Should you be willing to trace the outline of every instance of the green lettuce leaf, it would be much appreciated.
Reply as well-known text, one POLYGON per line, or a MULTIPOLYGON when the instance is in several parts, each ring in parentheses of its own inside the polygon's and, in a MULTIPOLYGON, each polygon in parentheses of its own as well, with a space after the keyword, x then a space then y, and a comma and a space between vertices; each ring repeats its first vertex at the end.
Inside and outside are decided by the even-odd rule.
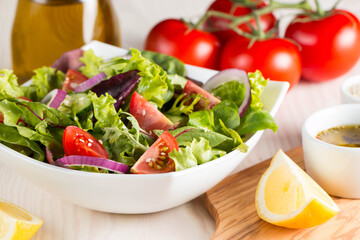
POLYGON ((211 147, 209 142, 207 139, 200 137, 200 141, 197 141, 197 139, 195 139, 191 142, 190 146, 193 154, 197 160, 197 162, 199 165, 210 161, 225 155, 226 153, 225 151, 214 149, 211 147))
POLYGON ((100 67, 104 62, 102 57, 99 57, 95 55, 92 49, 90 49, 85 51, 84 50, 84 55, 79 60, 84 63, 84 66, 81 66, 79 69, 80 73, 81 72, 89 78, 90 78, 100 73, 100 67))
POLYGON ((171 99, 174 93, 174 88, 170 80, 167 76, 167 73, 158 65, 154 63, 150 60, 146 58, 141 55, 140 51, 135 49, 131 49, 132 57, 128 60, 121 58, 116 58, 100 67, 107 74, 115 75, 121 73, 136 69, 140 71, 139 74, 142 77, 136 91, 140 94, 147 100, 156 104, 160 108, 167 102, 171 99))
POLYGON ((14 75, 12 70, 10 70, 4 69, 0 71, 0 99, 10 98, 14 98, 22 96, 24 96, 24 94, 22 90, 19 86, 17 81, 17 77, 14 75))
POLYGON ((34 101, 40 101, 52 90, 58 88, 56 89, 61 89, 62 87, 63 82, 65 78, 65 74, 62 72, 54 68, 48 67, 43 67, 34 70, 35 75, 32 78, 32 82, 30 86, 29 87, 23 86, 21 87, 23 91, 25 96, 34 101))
POLYGON ((179 171, 199 165, 210 161, 225 155, 227 152, 216 149, 213 149, 210 145, 209 141, 207 139, 200 137, 199 142, 197 139, 193 139, 191 143, 187 143, 185 147, 180 147, 178 152, 176 149, 169 153, 169 157, 174 160, 175 164, 175 171, 179 171))
POLYGON ((94 116, 97 121, 94 126, 94 135, 98 134, 103 142, 109 154, 111 159, 121 162, 131 167, 136 161, 148 148, 148 144, 142 136, 140 132, 140 128, 137 121, 131 114, 121 111, 117 112, 113 104, 117 101, 107 94, 98 97, 95 93, 90 92, 89 96, 93 104, 94 116), (126 126, 120 115, 123 115, 128 123, 126 126))
POLYGON ((263 103, 262 105, 260 96, 264 89, 267 84, 268 80, 263 77, 262 73, 258 70, 257 71, 248 73, 248 75, 251 87, 251 102, 249 107, 249 111, 253 111, 262 109, 263 103))
POLYGON ((215 130, 214 123, 214 112, 211 110, 204 110, 200 111, 197 111, 190 114, 189 115, 189 119, 188 124, 189 126, 193 126, 204 130, 206 131, 208 130, 213 131, 215 130))
POLYGON ((197 160, 195 156, 193 154, 192 150, 190 146, 185 146, 187 147, 180 147, 178 152, 176 149, 169 153, 169 157, 174 160, 175 164, 175 171, 180 171, 189 168, 193 168, 191 167, 197 166, 197 160))

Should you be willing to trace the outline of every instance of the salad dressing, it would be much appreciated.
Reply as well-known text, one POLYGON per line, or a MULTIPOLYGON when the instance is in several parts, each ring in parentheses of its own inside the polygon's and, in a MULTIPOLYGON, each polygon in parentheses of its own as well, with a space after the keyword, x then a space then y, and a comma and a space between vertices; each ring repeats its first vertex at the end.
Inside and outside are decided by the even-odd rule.
POLYGON ((65 52, 72 49, 79 48, 91 40, 97 40, 114 45, 120 46, 120 34, 117 20, 111 4, 109 0, 19 0, 17 7, 16 14, 12 31, 12 57, 14 73, 18 76, 20 84, 26 81, 33 75, 32 71, 38 67, 49 66, 65 52))
POLYGON ((328 129, 320 132, 320 133, 315 137, 327 143, 340 146, 347 147, 360 147, 360 125, 347 125, 345 126, 340 126, 328 129))

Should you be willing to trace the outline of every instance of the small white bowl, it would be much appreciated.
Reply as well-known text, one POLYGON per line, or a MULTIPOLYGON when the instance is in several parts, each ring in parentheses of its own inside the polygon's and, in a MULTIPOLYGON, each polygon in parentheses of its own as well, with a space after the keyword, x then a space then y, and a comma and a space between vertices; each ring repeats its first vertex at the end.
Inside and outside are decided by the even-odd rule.
POLYGON ((360 148, 344 147, 327 143, 316 138, 317 134, 322 131, 330 128, 347 125, 360 125, 360 104, 344 104, 323 109, 314 113, 306 119, 302 129, 302 139, 304 154, 305 165, 307 173, 328 193, 335 196, 347 198, 360 198, 360 148))
MULTIPOLYGON (((341 99, 342 103, 360 103, 360 96, 358 97, 352 94, 351 93, 351 87, 357 85, 359 86, 359 91, 360 89, 360 75, 356 75, 354 76, 353 76, 344 81, 341 88, 341 99)), ((360 92, 359 93, 360 95, 360 92)))

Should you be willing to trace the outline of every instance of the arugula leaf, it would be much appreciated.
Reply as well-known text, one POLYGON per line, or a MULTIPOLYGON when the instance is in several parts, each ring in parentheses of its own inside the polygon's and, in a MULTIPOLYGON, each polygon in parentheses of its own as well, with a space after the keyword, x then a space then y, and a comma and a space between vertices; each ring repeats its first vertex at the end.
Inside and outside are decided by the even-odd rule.
POLYGON ((170 109, 168 110, 166 114, 174 115, 175 116, 179 116, 182 114, 188 115, 193 112, 195 106, 202 98, 201 94, 194 95, 184 98, 187 94, 185 93, 183 93, 177 97, 174 102, 170 109))
POLYGON ((80 73, 81 72, 89 78, 90 78, 100 73, 100 67, 103 63, 104 62, 102 57, 99 57, 95 55, 92 49, 91 49, 84 51, 84 54, 79 60, 85 64, 79 68, 80 73))
POLYGON ((22 90, 18 85, 17 78, 13 72, 12 70, 10 70, 4 69, 0 71, 0 99, 11 98, 11 97, 15 98, 17 97, 24 96, 24 94, 22 90))
POLYGON ((222 130, 228 137, 232 138, 235 148, 242 152, 247 152, 248 148, 249 147, 245 144, 240 136, 235 130, 227 128, 224 123, 223 123, 221 119, 219 119, 219 122, 222 128, 222 130))
POLYGON ((222 84, 211 91, 211 93, 212 93, 221 100, 223 101, 225 100, 229 100, 235 103, 237 107, 241 107, 240 106, 244 99, 245 93, 245 88, 244 84, 237 81, 232 81, 222 84))
POLYGON ((48 67, 44 67, 33 70, 35 74, 32 78, 32 82, 30 86, 29 87, 23 86, 21 87, 23 91, 25 96, 34 101, 41 101, 51 90, 56 89, 56 88, 61 89, 63 82, 65 78, 65 74, 62 72, 54 68, 48 67))
POLYGON ((175 57, 159 53, 150 51, 141 51, 142 56, 149 59, 153 62, 160 66, 169 74, 176 74, 181 76, 185 76, 185 66, 183 62, 176 58, 175 57))

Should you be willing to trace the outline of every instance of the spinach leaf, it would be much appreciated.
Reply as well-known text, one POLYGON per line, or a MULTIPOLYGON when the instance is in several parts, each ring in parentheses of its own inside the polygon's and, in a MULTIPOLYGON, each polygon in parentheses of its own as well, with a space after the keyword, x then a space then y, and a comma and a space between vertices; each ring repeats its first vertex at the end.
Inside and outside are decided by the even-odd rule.
POLYGON ((249 134, 250 133, 254 133, 261 130, 270 129, 274 132, 276 132, 278 127, 274 119, 273 118, 267 111, 263 110, 258 110, 250 113, 245 116, 242 120, 241 126, 240 127, 237 132, 241 135, 249 134))
POLYGON ((12 148, 21 152, 22 153, 28 153, 25 155, 27 155, 36 159, 40 161, 44 161, 45 157, 44 151, 42 150, 38 144, 34 141, 32 141, 21 135, 19 133, 16 128, 2 124, 0 122, 0 141, 6 145, 12 148), (25 149, 19 148, 19 146, 24 147, 25 147, 25 149), (26 148, 30 149, 31 151, 32 152, 27 151, 26 148))
POLYGON ((176 58, 175 57, 159 53, 150 51, 141 51, 142 56, 149 59, 153 62, 160 66, 169 74, 176 74, 181 76, 185 76, 185 66, 183 62, 176 58))
POLYGON ((220 131, 221 127, 219 122, 220 118, 224 124, 227 128, 231 128, 233 129, 237 128, 240 124, 240 119, 238 111, 238 108, 233 101, 225 100, 214 106, 212 110, 214 113, 214 122, 216 130, 216 131, 220 131))
POLYGON ((186 126, 186 127, 177 128, 177 129, 169 131, 173 136, 175 136, 177 141, 180 146, 184 146, 188 143, 192 142, 193 140, 194 139, 201 140, 199 139, 204 138, 208 140, 211 147, 215 147, 226 141, 231 141, 231 138, 219 133, 211 131, 193 127, 186 126))
POLYGON ((237 107, 241 107, 240 106, 244 99, 245 93, 245 85, 237 81, 230 81, 219 86, 212 90, 211 93, 212 93, 221 100, 223 101, 225 100, 229 100, 235 103, 237 107))

